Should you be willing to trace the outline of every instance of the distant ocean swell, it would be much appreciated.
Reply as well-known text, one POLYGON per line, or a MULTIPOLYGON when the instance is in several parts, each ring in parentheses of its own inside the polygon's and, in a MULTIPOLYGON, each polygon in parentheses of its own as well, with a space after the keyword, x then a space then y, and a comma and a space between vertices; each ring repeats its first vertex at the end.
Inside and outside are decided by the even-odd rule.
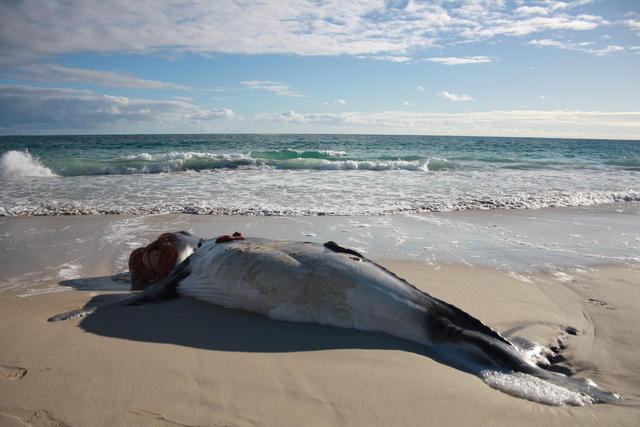
POLYGON ((287 150, 258 152, 254 151, 244 154, 225 154, 194 152, 172 152, 155 154, 143 153, 106 159, 74 158, 50 159, 45 160, 33 158, 27 151, 5 151, 0 161, 0 177, 9 178, 32 176, 46 177, 55 176, 107 175, 159 173, 223 169, 264 168, 302 170, 361 170, 384 171, 389 170, 436 171, 459 168, 458 164, 447 160, 433 157, 410 156, 406 159, 402 158, 389 159, 385 158, 368 160, 348 158, 345 152, 323 151, 301 151, 287 150))

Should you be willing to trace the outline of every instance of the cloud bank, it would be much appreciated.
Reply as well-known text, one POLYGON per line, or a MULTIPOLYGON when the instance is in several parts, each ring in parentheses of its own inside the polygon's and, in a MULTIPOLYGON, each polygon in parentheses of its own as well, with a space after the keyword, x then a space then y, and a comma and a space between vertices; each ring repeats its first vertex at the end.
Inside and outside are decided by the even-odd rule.
POLYGON ((102 133, 119 132, 124 128, 131 132, 156 133, 165 128, 180 132, 322 132, 349 133, 496 135, 555 137, 624 138, 637 139, 640 134, 640 112, 562 111, 523 110, 519 111, 496 111, 457 113, 396 111, 384 111, 375 113, 353 112, 329 113, 303 113, 290 110, 276 113, 264 113, 242 116, 227 108, 213 109, 202 108, 185 101, 160 101, 111 96, 101 96, 87 90, 0 85, 0 133, 5 134, 66 132, 73 133, 85 133, 98 130, 102 133))
MULTIPOLYGON (((185 3, 173 0, 144 1, 114 0, 107 2, 99 0, 25 0, 0 3, 2 54, 3 62, 14 62, 24 58, 87 52, 114 52, 147 53, 170 51, 175 54, 183 51, 246 54, 291 54, 307 56, 324 55, 363 55, 375 58, 401 62, 409 59, 408 54, 422 48, 485 40, 501 36, 521 36, 549 30, 577 31, 590 30, 607 23, 601 16, 573 14, 574 7, 586 3, 579 0, 560 2, 543 0, 534 7, 524 6, 515 9, 503 0, 470 0, 458 2, 439 0, 424 2, 412 1, 328 0, 320 2, 308 0, 290 0, 284 6, 280 0, 249 0, 241 2, 233 0, 191 0, 185 3)), ((625 25, 635 27, 636 21, 628 20, 625 25)))
POLYGON ((155 89, 169 89, 188 90, 191 88, 173 83, 141 79, 125 74, 113 71, 80 69, 81 68, 72 68, 54 64, 31 64, 19 66, 5 73, 8 77, 20 80, 25 80, 33 82, 54 83, 79 83, 100 86, 126 88, 155 89))
POLYGON ((27 131, 70 129, 81 130, 85 129, 93 130, 119 122, 138 122, 145 123, 158 122, 179 124, 224 119, 232 119, 235 115, 231 109, 203 109, 184 101, 158 101, 106 95, 97 95, 90 91, 60 88, 47 88, 28 86, 0 85, 0 132, 5 133, 20 133, 27 131))

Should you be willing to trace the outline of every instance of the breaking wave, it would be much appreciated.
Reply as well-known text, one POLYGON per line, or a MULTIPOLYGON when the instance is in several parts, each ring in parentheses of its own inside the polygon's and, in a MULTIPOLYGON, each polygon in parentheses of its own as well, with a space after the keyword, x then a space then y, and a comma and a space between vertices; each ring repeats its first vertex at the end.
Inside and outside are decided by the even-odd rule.
POLYGON ((38 161, 33 159, 28 152, 10 151, 3 155, 2 176, 46 176, 121 175, 213 170, 220 169, 253 169, 318 170, 358 170, 381 171, 397 170, 416 171, 439 171, 458 168, 458 164, 445 159, 413 156, 407 159, 400 158, 392 159, 364 159, 348 158, 346 152, 329 150, 307 151, 287 149, 271 151, 252 151, 247 154, 238 153, 230 154, 223 153, 191 152, 142 153, 106 159, 92 158, 61 158, 38 161))
POLYGON ((263 159, 282 160, 300 158, 307 158, 330 159, 339 158, 347 156, 346 151, 330 150, 308 150, 284 149, 283 150, 263 151, 251 151, 249 154, 250 157, 258 159, 263 159))
POLYGON ((18 151, 12 150, 4 153, 0 159, 0 177, 5 178, 34 177, 51 177, 55 175, 52 170, 42 164, 38 159, 34 159, 28 151, 18 151))

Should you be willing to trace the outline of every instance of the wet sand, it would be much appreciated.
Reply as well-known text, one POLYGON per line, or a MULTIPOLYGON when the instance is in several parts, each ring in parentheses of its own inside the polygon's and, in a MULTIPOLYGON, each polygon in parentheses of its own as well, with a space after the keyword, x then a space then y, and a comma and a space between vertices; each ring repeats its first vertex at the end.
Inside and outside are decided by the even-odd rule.
MULTIPOLYGON (((97 294, 124 294, 129 284, 102 278, 122 271, 131 248, 145 243, 164 230, 185 229, 213 234, 248 224, 259 234, 254 218, 235 218, 204 222, 202 217, 162 216, 129 221, 108 217, 20 218, 3 219, 0 307, 0 425, 275 425, 638 425, 640 408, 603 405, 584 407, 553 407, 516 398, 488 387, 481 379, 429 356, 421 346, 380 334, 313 325, 277 322, 258 315, 228 310, 187 298, 101 312, 85 319, 50 324, 45 320, 53 314, 80 307, 97 294)), ((398 248, 399 257, 373 256, 381 263, 426 292, 458 306, 500 332, 517 334, 549 346, 568 325, 578 332, 567 337, 563 366, 629 398, 640 399, 640 333, 640 268, 634 264, 572 266, 532 271, 493 268, 489 266, 412 260, 398 248)), ((304 223, 280 232, 283 238, 310 233, 304 223)), ((323 239, 316 224, 311 238, 323 239)))

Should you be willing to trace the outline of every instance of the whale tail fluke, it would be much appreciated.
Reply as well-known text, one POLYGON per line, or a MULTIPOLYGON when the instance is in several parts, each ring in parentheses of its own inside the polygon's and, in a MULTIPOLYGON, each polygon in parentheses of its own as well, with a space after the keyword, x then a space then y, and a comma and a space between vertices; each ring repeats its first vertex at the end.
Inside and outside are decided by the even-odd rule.
POLYGON ((544 388, 526 379, 527 375, 537 378, 572 393, 564 395, 551 387, 548 392, 558 394, 555 398, 546 397, 552 401, 538 400, 543 403, 558 404, 574 404, 581 405, 597 403, 638 406, 638 401, 623 398, 618 394, 601 389, 591 379, 571 377, 543 369, 527 359, 525 355, 516 347, 511 344, 507 344, 492 337, 476 331, 466 330, 461 330, 457 337, 459 343, 479 350, 485 358, 493 363, 499 371, 482 371, 480 375, 489 385, 494 386, 510 394, 520 395, 516 393, 510 393, 508 382, 518 382, 519 393, 523 393, 522 388, 530 387, 538 387, 539 390, 544 388), (487 378, 487 372, 494 372, 487 378), (522 383, 528 383, 528 386, 524 387, 522 383), (550 403, 554 400, 561 403, 550 403))
POLYGON ((558 404, 585 405, 595 403, 638 406, 639 402, 624 398, 618 394, 601 389, 590 379, 573 377, 543 369, 527 357, 519 348, 478 320, 452 305, 436 300, 437 317, 432 314, 424 324, 428 334, 433 341, 457 346, 464 351, 474 353, 494 366, 490 370, 479 370, 479 376, 491 386, 510 394, 543 403, 558 404))

